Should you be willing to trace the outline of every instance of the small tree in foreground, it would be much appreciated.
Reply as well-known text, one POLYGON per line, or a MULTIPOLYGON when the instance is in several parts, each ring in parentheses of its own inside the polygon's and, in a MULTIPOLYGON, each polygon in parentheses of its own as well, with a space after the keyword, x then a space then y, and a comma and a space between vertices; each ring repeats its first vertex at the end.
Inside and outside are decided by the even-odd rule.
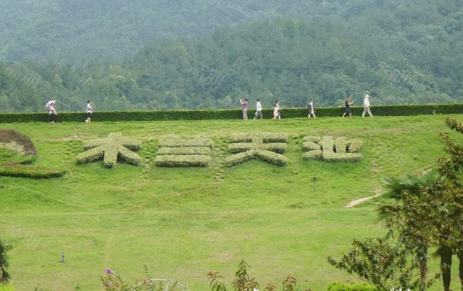
POLYGON ((339 269, 344 270, 351 274, 355 274, 376 287, 378 291, 382 290, 387 291, 398 287, 414 289, 420 285, 420 279, 417 275, 419 263, 415 256, 409 252, 405 245, 393 241, 386 238, 380 238, 376 239, 369 239, 362 241, 355 239, 352 241, 353 248, 339 260, 329 257, 327 262, 339 269))
POLYGON ((11 245, 9 245, 0 241, 0 284, 5 284, 9 282, 10 276, 6 269, 9 265, 8 260, 6 253, 12 249, 11 245))
MULTIPOLYGON (((235 274, 235 279, 232 283, 233 287, 235 291, 254 291, 259 289, 259 285, 255 278, 251 278, 249 275, 248 270, 250 267, 243 259, 239 264, 237 272, 235 274)), ((207 276, 210 282, 210 286, 212 291, 227 291, 225 283, 221 281, 224 278, 217 272, 209 272, 207 276)), ((282 291, 296 291, 296 280, 293 276, 289 275, 282 283, 282 291)), ((269 283, 264 290, 267 291, 276 291, 277 289, 275 285, 269 283)), ((309 291, 310 289, 305 290, 309 291)))

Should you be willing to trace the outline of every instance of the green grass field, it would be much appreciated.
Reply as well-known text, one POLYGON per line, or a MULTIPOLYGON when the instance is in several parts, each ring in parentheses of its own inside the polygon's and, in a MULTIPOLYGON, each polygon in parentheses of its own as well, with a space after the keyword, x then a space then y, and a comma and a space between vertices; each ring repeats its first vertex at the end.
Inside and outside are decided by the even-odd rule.
MULTIPOLYGON (((18 291, 31 291, 38 287, 49 290, 102 290, 100 278, 105 268, 112 268, 130 284, 143 277, 145 264, 153 278, 168 278, 177 280, 193 290, 210 290, 206 274, 210 271, 219 271, 228 284, 232 281, 239 262, 243 259, 251 266, 250 274, 259 281, 262 290, 269 282, 279 287, 288 274, 296 277, 300 289, 325 290, 332 281, 354 282, 357 278, 337 270, 326 262, 328 255, 338 257, 349 248, 352 238, 377 237, 385 232, 377 219, 376 204, 386 199, 379 197, 352 208, 344 207, 352 200, 384 192, 383 177, 387 175, 399 177, 407 173, 420 174, 436 165, 437 157, 445 155, 438 134, 446 129, 443 118, 453 117, 460 121, 460 116, 429 115, 408 117, 340 118, 261 120, 133 122, 109 123, 31 123, 3 124, 2 128, 14 129, 30 137, 38 151, 37 165, 63 167, 69 172, 62 178, 34 180, 22 178, 1 177, 0 200, 0 238, 14 247, 9 256, 12 281, 18 291), (222 162, 227 155, 227 136, 242 132, 282 132, 288 134, 288 146, 285 156, 291 160, 288 166, 279 167, 257 160, 229 168, 222 162), (210 168, 159 168, 154 165, 159 137, 177 133, 186 139, 206 133, 215 141, 210 168), (105 168, 102 162, 76 165, 76 155, 82 152, 83 141, 105 137, 112 132, 121 132, 124 136, 143 141, 143 148, 138 152, 145 162, 142 167, 119 163, 112 169, 105 168), (363 139, 362 160, 356 163, 331 163, 302 160, 302 138, 307 135, 329 135, 363 139), (61 262, 61 253, 65 253, 65 263, 61 262)), ((453 288, 460 288, 455 270, 453 288)), ((441 281, 432 289, 441 290, 441 281)), ((434 269, 438 259, 433 259, 434 269)))

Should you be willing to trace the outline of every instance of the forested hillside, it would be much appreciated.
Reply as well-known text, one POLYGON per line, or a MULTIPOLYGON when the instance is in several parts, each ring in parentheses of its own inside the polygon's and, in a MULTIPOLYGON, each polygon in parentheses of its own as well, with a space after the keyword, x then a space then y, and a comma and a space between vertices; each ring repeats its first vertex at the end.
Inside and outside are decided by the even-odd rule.
POLYGON ((256 0, 160 1, 25 1, 17 2, 0 0, 2 8, 0 12, 0 53, 3 63, 0 67, 0 107, 2 111, 43 111, 47 99, 58 99, 57 110, 82 111, 87 99, 94 101, 96 110, 144 110, 194 108, 237 108, 239 98, 262 99, 264 107, 269 107, 278 99, 284 108, 306 106, 308 98, 314 98, 316 106, 338 106, 350 93, 358 106, 366 90, 371 92, 373 104, 434 103, 460 102, 463 94, 463 2, 456 0, 374 0, 260 1, 256 0))

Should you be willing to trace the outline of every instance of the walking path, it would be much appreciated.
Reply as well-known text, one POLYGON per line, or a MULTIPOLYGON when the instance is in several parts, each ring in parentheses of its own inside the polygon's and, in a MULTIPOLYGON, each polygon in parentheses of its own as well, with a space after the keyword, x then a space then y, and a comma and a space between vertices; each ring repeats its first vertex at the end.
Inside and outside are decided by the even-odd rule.
POLYGON ((359 204, 374 198, 379 196, 383 194, 378 190, 376 190, 375 193, 376 193, 375 195, 362 198, 358 199, 352 201, 345 206, 348 208, 353 207, 359 204))

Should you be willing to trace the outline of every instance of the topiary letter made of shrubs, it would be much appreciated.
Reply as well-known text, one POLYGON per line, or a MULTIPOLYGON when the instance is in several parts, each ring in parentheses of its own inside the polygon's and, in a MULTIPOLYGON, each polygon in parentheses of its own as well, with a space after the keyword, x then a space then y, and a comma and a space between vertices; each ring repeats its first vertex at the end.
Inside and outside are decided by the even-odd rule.
POLYGON ((134 152, 140 149, 142 145, 142 142, 134 139, 124 138, 121 133, 110 133, 107 138, 91 140, 84 143, 84 148, 86 151, 77 156, 77 163, 80 164, 93 162, 99 160, 103 160, 106 167, 111 168, 115 166, 118 160, 118 159, 134 165, 142 165, 142 158, 134 152))

